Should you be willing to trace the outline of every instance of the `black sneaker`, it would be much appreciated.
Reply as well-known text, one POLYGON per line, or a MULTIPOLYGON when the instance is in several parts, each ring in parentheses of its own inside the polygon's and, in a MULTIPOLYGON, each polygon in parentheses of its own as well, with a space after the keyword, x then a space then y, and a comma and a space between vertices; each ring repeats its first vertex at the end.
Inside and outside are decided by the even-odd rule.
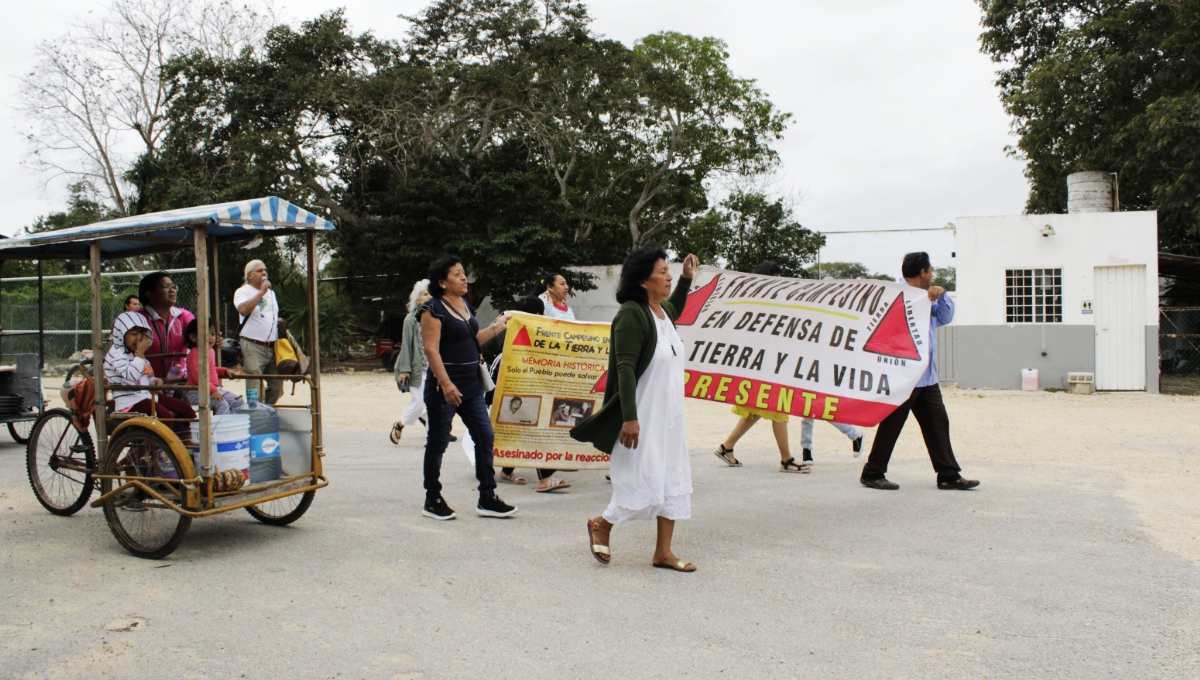
POLYGON ((486 517, 490 517, 503 518, 510 517, 516 513, 518 508, 507 504, 497 496, 485 499, 480 499, 476 509, 478 515, 486 517))
POLYGON ((863 440, 863 436, 861 435, 852 441, 852 446, 853 452, 853 456, 856 457, 860 456, 862 449, 863 440))
POLYGON ((424 516, 437 520, 451 520, 456 518, 457 514, 449 507, 441 496, 436 497, 438 498, 426 502, 422 512, 424 516))
POLYGON ((814 462, 812 457, 812 453, 810 449, 804 448, 802 451, 802 462, 810 465, 814 462))
POLYGON ((457 437, 451 434, 449 437, 449 441, 453 443, 458 441, 457 437))

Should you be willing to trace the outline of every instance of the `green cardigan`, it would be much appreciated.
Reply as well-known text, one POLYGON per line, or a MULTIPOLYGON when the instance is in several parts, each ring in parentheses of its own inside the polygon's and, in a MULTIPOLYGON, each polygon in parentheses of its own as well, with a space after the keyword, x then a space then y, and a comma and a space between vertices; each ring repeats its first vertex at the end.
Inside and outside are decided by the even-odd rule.
MULTIPOLYGON (((647 369, 655 353, 657 336, 653 315, 648 305, 634 301, 624 302, 612 321, 607 383, 602 407, 571 430, 571 437, 579 441, 592 443, 595 448, 611 455, 614 446, 618 439, 624 422, 637 420, 636 388, 638 380, 647 369)), ((683 311, 692 279, 680 277, 669 299, 661 303, 662 308, 673 323, 683 311)))

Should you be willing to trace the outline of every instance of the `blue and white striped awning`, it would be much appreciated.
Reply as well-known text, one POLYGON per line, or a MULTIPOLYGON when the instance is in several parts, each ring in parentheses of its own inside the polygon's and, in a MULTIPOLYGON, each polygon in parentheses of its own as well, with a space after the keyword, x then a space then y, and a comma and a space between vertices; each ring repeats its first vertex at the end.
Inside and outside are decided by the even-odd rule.
POLYGON ((270 237, 313 231, 333 231, 333 223, 276 197, 256 199, 131 216, 62 230, 52 231, 0 240, 0 259, 88 259, 91 242, 100 241, 102 258, 107 259, 193 247, 193 228, 207 226, 207 234, 219 238, 250 239, 256 236, 270 237))

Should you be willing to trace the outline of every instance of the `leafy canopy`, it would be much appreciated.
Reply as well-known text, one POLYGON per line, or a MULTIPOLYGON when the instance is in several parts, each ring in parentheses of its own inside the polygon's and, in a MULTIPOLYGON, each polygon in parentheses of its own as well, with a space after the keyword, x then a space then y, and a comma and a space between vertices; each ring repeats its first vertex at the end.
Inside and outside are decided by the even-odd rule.
POLYGON ((873 273, 864 265, 860 263, 831 261, 809 266, 806 272, 809 278, 845 280, 852 279, 871 279, 895 281, 894 277, 881 273, 873 273))
POLYGON ((1067 207, 1066 176, 1072 172, 1092 170, 1119 173, 1119 200, 1125 209, 1158 211, 1161 249, 1196 256, 1200 250, 1200 114, 1200 3, 1139 0, 978 0, 983 12, 982 50, 1001 66, 997 83, 1019 141, 1011 153, 1027 162, 1025 173, 1032 186, 1026 208, 1030 213, 1062 213, 1067 207))
POLYGON ((781 199, 771 200, 761 193, 736 191, 723 201, 720 206, 693 222, 669 244, 677 252, 693 252, 707 262, 725 261, 724 267, 739 271, 751 272, 763 261, 770 260, 780 265, 782 276, 805 278, 805 263, 813 261, 825 241, 823 236, 806 229, 794 220, 791 209, 781 199))
POLYGON ((732 74, 724 42, 668 32, 647 36, 630 47, 595 35, 583 4, 556 0, 437 0, 413 17, 409 36, 397 42, 350 34, 341 11, 328 13, 293 29, 282 25, 269 31, 262 49, 229 56, 198 51, 171 61, 164 72, 170 83, 169 132, 157 151, 143 156, 131 173, 139 190, 139 211, 266 194, 323 208, 341 227, 329 239, 331 273, 355 278, 350 295, 383 296, 398 304, 436 256, 449 251, 462 256, 473 279, 472 298, 523 294, 544 270, 562 270, 579 290, 591 284, 571 266, 619 262, 632 246, 670 241, 709 210, 706 182, 719 177, 759 173, 778 163, 772 143, 781 138, 788 120, 750 80, 732 74))

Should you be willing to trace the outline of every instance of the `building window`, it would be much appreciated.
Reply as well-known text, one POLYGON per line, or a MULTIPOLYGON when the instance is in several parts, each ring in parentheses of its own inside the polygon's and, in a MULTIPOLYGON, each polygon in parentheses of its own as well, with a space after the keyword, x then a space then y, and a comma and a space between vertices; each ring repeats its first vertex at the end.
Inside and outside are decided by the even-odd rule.
POLYGON ((1062 268, 1051 269, 1006 269, 1006 323, 1062 323, 1062 268))

